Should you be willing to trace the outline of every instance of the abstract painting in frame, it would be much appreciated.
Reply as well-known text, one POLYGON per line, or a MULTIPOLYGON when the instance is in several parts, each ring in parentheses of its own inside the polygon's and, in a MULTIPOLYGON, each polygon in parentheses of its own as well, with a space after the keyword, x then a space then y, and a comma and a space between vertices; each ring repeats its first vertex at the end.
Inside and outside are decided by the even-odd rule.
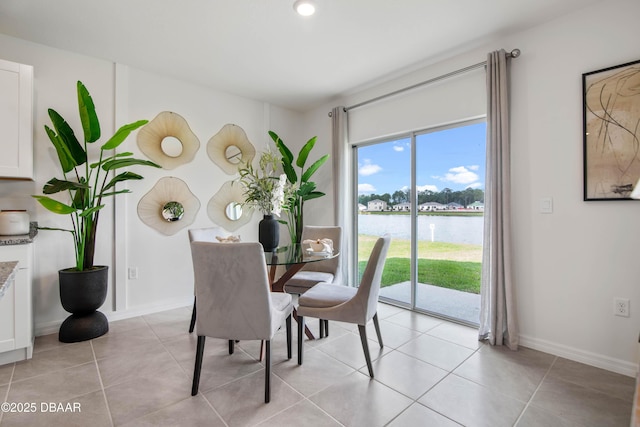
POLYGON ((584 175, 584 200, 630 200, 629 196, 640 177, 640 60, 582 74, 583 92, 584 175))

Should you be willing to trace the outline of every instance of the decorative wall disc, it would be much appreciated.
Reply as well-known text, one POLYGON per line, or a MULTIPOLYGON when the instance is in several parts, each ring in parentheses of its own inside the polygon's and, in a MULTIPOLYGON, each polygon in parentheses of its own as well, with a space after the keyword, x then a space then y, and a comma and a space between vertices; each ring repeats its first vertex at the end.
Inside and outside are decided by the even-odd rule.
POLYGON ((176 177, 162 177, 149 192, 140 199, 137 208, 137 212, 140 219, 147 225, 166 235, 172 235, 184 228, 192 224, 200 207, 200 202, 190 190, 185 182, 176 177))
POLYGON ((230 231, 233 231, 246 224, 251 219, 252 211, 249 207, 241 205, 244 200, 242 187, 239 182, 229 181, 224 183, 218 192, 209 201, 207 207, 207 212, 210 219, 216 224, 230 231))
POLYGON ((196 153, 200 146, 199 140, 191 130, 186 120, 178 114, 173 112, 165 111, 158 114, 154 119, 139 130, 137 137, 137 142, 138 146, 143 153, 153 161, 160 165, 165 169, 173 169, 181 165, 192 161, 196 153))
POLYGON ((226 124, 221 130, 208 141, 207 148, 207 152, 210 159, 222 169, 226 173, 230 175, 236 174, 239 166, 243 163, 250 163, 253 159, 256 153, 255 148, 248 139, 245 132, 241 127, 234 124, 226 124))

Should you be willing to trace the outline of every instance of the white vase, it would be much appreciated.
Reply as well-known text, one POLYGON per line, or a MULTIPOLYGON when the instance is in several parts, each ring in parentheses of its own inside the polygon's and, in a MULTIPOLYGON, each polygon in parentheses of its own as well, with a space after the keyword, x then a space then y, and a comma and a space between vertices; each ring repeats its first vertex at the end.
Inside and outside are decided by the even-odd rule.
POLYGON ((27 212, 23 210, 2 210, 0 213, 0 235, 22 235, 29 234, 29 230, 30 218, 27 212))

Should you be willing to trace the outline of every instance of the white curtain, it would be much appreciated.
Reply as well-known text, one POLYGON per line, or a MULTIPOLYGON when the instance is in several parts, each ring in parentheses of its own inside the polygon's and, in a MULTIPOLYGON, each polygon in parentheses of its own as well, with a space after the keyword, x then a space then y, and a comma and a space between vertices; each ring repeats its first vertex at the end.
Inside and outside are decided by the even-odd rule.
POLYGON ((335 224, 342 227, 342 246, 340 249, 340 255, 342 258, 342 275, 343 283, 348 283, 354 285, 353 278, 348 276, 348 270, 351 260, 348 243, 351 239, 353 230, 353 222, 351 219, 351 214, 352 210, 350 200, 352 187, 350 182, 349 171, 349 148, 347 138, 347 114, 343 106, 339 106, 332 109, 331 115, 332 123, 332 155, 334 219, 335 224))
POLYGON ((507 62, 507 54, 504 50, 489 52, 487 60, 487 130, 484 231, 483 257, 479 338, 488 340, 491 345, 506 345, 513 350, 517 350, 519 340, 514 292, 515 288, 512 277, 511 262, 510 157, 509 114, 509 66, 507 62))

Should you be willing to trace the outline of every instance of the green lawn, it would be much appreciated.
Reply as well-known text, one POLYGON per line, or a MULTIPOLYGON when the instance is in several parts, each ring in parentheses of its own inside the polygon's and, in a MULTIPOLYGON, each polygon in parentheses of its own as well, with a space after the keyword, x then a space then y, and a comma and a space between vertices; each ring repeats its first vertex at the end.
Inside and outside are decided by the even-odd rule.
MULTIPOLYGON (((418 282, 476 294, 480 294, 481 263, 443 260, 418 259, 418 282)), ((387 258, 383 272, 381 284, 382 287, 388 286, 410 280, 410 271, 409 258, 387 258)), ((366 261, 359 261, 359 270, 361 275, 366 265, 366 261)))
MULTIPOLYGON (((481 268, 481 256, 482 250, 480 245, 457 244, 440 242, 418 241, 418 282, 478 294, 480 293, 481 268)), ((410 241, 401 239, 392 239, 383 273, 381 286, 384 287, 410 280, 410 241)), ((377 237, 359 235, 358 244, 359 273, 360 277, 377 237)))

